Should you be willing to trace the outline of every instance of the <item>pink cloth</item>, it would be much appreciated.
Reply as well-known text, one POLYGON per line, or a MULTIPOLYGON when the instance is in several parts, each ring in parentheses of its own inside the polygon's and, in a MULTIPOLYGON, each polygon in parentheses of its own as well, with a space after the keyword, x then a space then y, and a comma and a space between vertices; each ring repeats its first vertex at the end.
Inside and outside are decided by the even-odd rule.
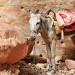
POLYGON ((65 11, 60 11, 58 12, 59 14, 63 19, 66 25, 64 26, 67 27, 75 28, 75 12, 74 12, 70 10, 63 10, 65 11))

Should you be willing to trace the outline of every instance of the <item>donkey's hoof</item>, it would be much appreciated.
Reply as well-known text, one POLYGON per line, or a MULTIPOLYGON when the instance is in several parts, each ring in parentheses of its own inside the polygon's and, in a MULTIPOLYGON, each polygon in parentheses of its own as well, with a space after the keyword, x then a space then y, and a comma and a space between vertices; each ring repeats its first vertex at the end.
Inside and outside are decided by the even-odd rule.
POLYGON ((52 71, 48 71, 47 70, 46 75, 52 75, 51 72, 52 71))
POLYGON ((48 75, 51 75, 57 72, 54 70, 50 70, 49 71, 48 70, 46 74, 48 75))
POLYGON ((55 70, 51 70, 51 74, 53 74, 57 72, 55 70))
POLYGON ((32 61, 31 64, 36 64, 36 62, 34 61, 32 61))

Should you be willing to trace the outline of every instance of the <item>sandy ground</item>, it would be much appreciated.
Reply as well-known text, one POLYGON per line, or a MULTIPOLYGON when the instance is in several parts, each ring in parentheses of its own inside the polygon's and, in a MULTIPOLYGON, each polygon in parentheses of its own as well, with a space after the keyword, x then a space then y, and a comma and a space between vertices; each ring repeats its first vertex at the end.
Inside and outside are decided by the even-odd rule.
MULTIPOLYGON (((56 64, 56 69, 57 69, 55 74, 51 74, 50 73, 49 74, 47 72, 48 69, 47 69, 47 66, 48 64, 47 63, 43 63, 41 62, 41 63, 38 63, 38 61, 35 60, 36 64, 30 64, 33 63, 33 61, 30 62, 29 63, 26 63, 27 61, 26 61, 27 59, 24 59, 22 61, 20 61, 20 74, 19 75, 75 75, 75 70, 68 70, 64 62, 61 63, 60 61, 58 64, 56 64), (26 63, 26 64, 25 63, 26 63)), ((47 51, 45 45, 43 45, 39 43, 35 45, 35 53, 34 53, 34 48, 31 54, 31 56, 37 56, 38 59, 37 60, 39 60, 40 59, 40 55, 42 55, 42 57, 43 59, 47 59, 47 51)), ((63 51, 67 49, 67 46, 71 46, 71 44, 72 44, 73 47, 73 45, 71 40, 68 41, 66 43, 64 43, 64 45, 63 45, 62 46, 60 45, 60 41, 58 41, 57 48, 56 48, 56 56, 62 56, 64 52, 63 51), (66 45, 66 46, 63 46, 66 45), (71 43, 69 44, 69 43, 71 43), (68 44, 67 44, 68 43, 68 44)))

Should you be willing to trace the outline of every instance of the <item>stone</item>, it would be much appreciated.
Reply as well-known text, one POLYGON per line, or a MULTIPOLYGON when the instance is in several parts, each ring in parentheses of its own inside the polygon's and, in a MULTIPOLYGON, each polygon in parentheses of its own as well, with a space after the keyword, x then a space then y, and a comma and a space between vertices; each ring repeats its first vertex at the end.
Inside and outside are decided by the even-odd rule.
POLYGON ((57 64, 61 64, 61 62, 59 62, 63 60, 62 57, 63 56, 56 56, 55 59, 55 63, 57 64))
POLYGON ((71 70, 71 69, 75 69, 75 61, 68 59, 67 60, 66 58, 65 63, 67 67, 67 68, 71 70))
POLYGON ((26 40, 25 36, 22 31, 17 28, 14 26, 4 23, 1 23, 0 21, 0 33, 1 31, 0 36, 0 64, 6 63, 10 63, 11 64, 15 63, 24 58, 31 53, 34 43, 34 41, 28 40, 26 40))

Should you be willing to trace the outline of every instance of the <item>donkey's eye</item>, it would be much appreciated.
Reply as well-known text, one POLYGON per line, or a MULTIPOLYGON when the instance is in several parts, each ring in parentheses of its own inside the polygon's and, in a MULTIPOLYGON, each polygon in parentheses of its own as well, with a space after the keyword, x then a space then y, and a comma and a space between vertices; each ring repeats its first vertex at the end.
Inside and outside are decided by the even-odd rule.
POLYGON ((40 24, 40 22, 36 22, 38 23, 36 25, 40 24))

